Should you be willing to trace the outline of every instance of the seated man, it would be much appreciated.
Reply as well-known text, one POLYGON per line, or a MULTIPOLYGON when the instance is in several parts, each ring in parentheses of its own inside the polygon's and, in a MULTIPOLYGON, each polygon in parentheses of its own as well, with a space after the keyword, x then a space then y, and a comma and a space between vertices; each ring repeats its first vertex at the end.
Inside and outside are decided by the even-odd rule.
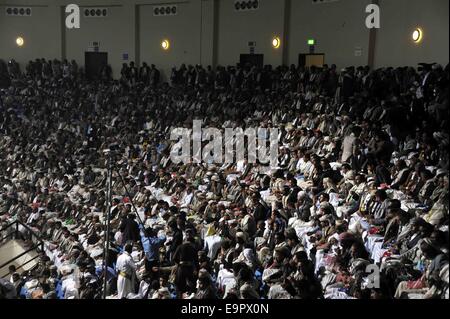
POLYGON ((424 261, 428 264, 425 268, 421 276, 418 280, 404 281, 399 284, 394 298, 401 299, 430 299, 438 297, 447 290, 448 294, 448 255, 442 253, 442 252, 433 242, 430 238, 425 238, 420 244, 420 249, 423 255, 424 261))

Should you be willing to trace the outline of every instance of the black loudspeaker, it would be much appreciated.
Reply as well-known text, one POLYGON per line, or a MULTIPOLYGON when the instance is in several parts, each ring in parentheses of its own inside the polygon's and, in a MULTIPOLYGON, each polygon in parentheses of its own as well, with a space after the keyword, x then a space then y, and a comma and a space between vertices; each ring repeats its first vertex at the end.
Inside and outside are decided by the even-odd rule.
POLYGON ((176 15, 178 11, 178 9, 177 5, 174 5, 170 6, 154 6, 153 9, 153 15, 156 16, 161 16, 176 15))
POLYGON ((236 11, 242 11, 253 10, 257 10, 259 7, 259 0, 242 0, 244 1, 239 1, 235 2, 234 6, 236 11))

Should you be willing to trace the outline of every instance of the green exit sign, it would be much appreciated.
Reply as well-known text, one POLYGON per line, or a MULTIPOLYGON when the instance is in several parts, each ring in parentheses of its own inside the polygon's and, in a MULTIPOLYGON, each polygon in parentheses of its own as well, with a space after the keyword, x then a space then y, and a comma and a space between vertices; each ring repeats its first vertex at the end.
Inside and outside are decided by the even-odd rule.
POLYGON ((308 45, 315 45, 315 40, 314 39, 310 39, 307 41, 308 45))

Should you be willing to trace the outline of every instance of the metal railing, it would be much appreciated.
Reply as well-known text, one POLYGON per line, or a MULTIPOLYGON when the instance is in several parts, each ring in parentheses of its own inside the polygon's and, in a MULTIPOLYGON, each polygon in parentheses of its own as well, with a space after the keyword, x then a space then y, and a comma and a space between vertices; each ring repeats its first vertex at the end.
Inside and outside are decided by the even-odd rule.
MULTIPOLYGON (((23 236, 19 230, 19 226, 23 227, 27 230, 27 234, 33 243, 33 245, 29 248, 23 252, 0 265, 0 269, 2 269, 28 253, 35 250, 39 252, 44 252, 44 242, 39 235, 36 234, 29 226, 25 224, 17 220, 0 229, 0 233, 6 230, 13 230, 6 233, 7 234, 0 239, 0 246, 4 244, 6 240, 20 239, 24 239, 23 236)), ((21 268, 29 263, 39 257, 37 254, 36 256, 28 260, 19 266, 18 268, 21 268)), ((9 275, 7 274, 0 278, 4 278, 9 275)))

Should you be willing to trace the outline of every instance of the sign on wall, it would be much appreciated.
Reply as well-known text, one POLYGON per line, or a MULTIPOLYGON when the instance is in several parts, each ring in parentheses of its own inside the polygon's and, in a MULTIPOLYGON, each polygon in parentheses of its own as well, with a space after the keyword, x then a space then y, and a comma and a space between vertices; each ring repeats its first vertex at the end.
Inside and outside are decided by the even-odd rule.
POLYGON ((256 42, 254 41, 249 41, 248 43, 250 54, 255 54, 255 52, 256 42))
POLYGON ((89 43, 88 50, 88 52, 99 52, 99 50, 100 42, 96 41, 92 41, 94 42, 89 43))

